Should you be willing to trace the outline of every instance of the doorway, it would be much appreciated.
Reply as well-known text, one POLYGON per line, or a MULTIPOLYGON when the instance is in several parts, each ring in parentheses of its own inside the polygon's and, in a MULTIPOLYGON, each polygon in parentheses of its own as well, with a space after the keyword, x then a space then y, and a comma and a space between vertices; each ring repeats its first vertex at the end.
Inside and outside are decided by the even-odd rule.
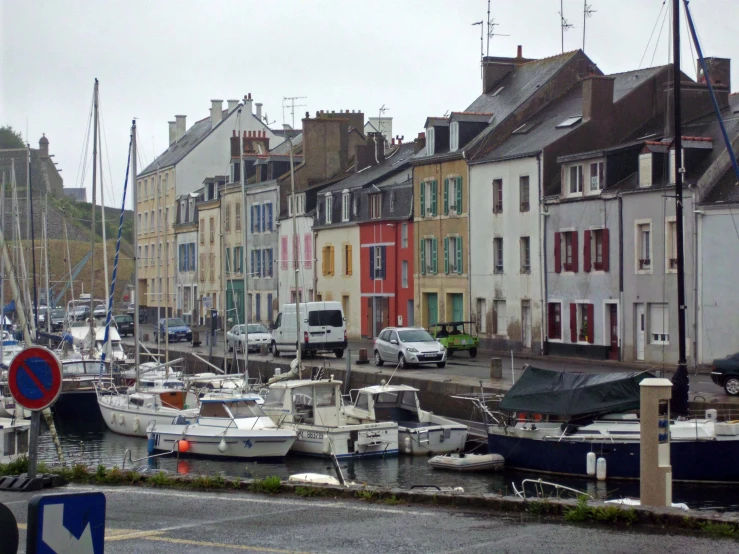
POLYGON ((464 313, 463 294, 456 293, 449 295, 451 302, 451 321, 458 322, 464 320, 464 313))
POLYGON ((646 327, 645 306, 643 303, 635 304, 635 319, 636 341, 636 360, 644 360, 646 332, 646 327))
POLYGON ((407 311, 406 326, 411 327, 415 326, 414 325, 414 304, 413 300, 408 300, 407 303, 407 311))
POLYGON ((522 316, 522 344, 524 348, 530 349, 532 340, 531 331, 531 309, 529 300, 523 300, 521 306, 522 316))
POLYGON ((609 324, 608 328, 610 329, 610 347, 608 351, 608 359, 613 360, 619 360, 619 339, 618 316, 618 304, 608 304, 609 310, 609 324))
POLYGON ((426 327, 434 324, 438 322, 438 297, 437 293, 425 293, 426 307, 426 327))

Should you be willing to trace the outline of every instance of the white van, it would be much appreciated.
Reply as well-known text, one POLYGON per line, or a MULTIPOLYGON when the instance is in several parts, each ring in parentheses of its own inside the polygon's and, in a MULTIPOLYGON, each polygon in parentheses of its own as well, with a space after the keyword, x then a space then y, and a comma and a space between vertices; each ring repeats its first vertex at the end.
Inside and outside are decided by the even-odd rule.
POLYGON ((295 311, 297 306, 293 303, 283 305, 281 311, 277 316, 271 334, 272 338, 271 345, 273 356, 279 356, 280 352, 295 352, 299 342, 302 354, 308 355, 320 352, 333 352, 337 358, 342 358, 347 345, 346 323, 341 302, 309 302, 299 304, 300 323, 298 328, 295 311))

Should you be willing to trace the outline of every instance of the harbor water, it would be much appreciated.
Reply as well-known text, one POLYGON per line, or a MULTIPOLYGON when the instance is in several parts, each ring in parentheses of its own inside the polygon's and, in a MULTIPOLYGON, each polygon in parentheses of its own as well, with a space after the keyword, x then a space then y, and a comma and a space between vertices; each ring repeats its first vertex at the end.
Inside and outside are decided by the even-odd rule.
MULTIPOLYGON (((270 476, 278 476, 285 480, 292 474, 309 472, 336 475, 331 462, 325 459, 288 455, 282 463, 260 463, 228 459, 224 460, 193 458, 178 459, 172 455, 147 460, 147 439, 121 436, 97 425, 62 424, 57 426, 67 464, 83 464, 93 469, 101 464, 107 467, 124 467, 124 456, 129 448, 133 463, 126 459, 125 469, 136 467, 141 471, 165 471, 170 474, 217 475, 238 478, 264 478, 270 476)), ((383 458, 341 460, 342 471, 347 479, 358 483, 407 489, 419 485, 435 485, 441 487, 463 487, 465 492, 473 494, 513 494, 513 485, 520 490, 523 479, 541 479, 574 488, 588 493, 597 498, 639 498, 639 483, 635 481, 614 480, 603 482, 587 479, 512 471, 464 473, 436 470, 429 467, 427 456, 401 456, 383 458)), ((739 511, 739 486, 674 483, 673 502, 685 502, 691 509, 704 510, 739 511)), ((56 455, 48 430, 44 430, 39 440, 39 461, 56 462, 56 455)), ((527 496, 535 494, 534 487, 530 485, 526 488, 527 496)))

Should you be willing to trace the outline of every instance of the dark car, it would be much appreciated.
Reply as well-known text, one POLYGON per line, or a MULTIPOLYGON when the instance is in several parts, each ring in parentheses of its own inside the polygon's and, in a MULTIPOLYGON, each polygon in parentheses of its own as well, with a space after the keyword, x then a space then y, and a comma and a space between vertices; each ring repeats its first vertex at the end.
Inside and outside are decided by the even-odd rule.
POLYGON ((64 309, 55 308, 51 310, 51 330, 54 332, 63 330, 66 315, 64 309))
POLYGON ((184 323, 183 319, 177 318, 164 319, 160 319, 154 331, 155 340, 159 342, 160 338, 164 338, 165 332, 168 332, 168 342, 175 342, 183 340, 192 341, 192 331, 190 327, 184 323))
POLYGON ((133 318, 129 315, 115 315, 114 318, 115 324, 119 334, 122 337, 128 335, 132 336, 134 332, 134 325, 133 318))
POLYGON ((84 321, 90 317, 90 306, 76 306, 72 311, 72 317, 74 321, 84 321))
POLYGON ((728 395, 735 396, 739 395, 739 353, 735 353, 724 358, 713 360, 711 375, 712 381, 716 384, 723 387, 725 391, 728 395))

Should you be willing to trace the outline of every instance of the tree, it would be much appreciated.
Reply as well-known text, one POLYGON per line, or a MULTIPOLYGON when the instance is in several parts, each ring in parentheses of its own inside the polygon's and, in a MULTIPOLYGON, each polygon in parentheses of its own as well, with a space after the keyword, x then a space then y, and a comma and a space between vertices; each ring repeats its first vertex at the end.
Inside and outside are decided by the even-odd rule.
POLYGON ((0 149, 25 148, 26 145, 20 132, 15 131, 10 125, 0 127, 0 149))

